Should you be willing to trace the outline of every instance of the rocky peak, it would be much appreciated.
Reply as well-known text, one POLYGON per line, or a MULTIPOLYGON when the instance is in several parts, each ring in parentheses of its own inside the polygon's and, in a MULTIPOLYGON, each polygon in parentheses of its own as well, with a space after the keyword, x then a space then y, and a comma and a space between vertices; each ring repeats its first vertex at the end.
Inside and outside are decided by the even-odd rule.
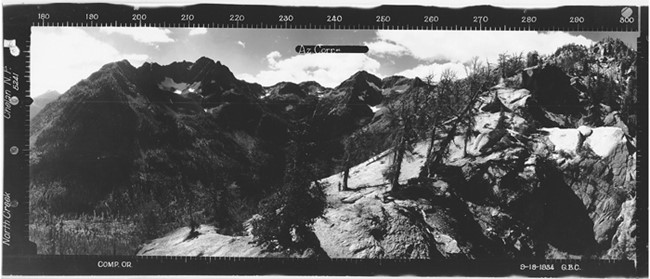
POLYGON ((386 77, 382 79, 382 88, 389 88, 394 86, 397 85, 398 81, 399 81, 406 78, 402 76, 389 76, 391 77, 386 77))
POLYGON ((617 38, 616 39, 608 37, 596 43, 589 48, 590 52, 598 56, 610 57, 614 57, 622 55, 627 55, 631 50, 623 41, 617 38))
POLYGON ((299 83, 300 88, 305 92, 308 94, 313 95, 321 95, 325 93, 330 89, 323 86, 317 82, 315 81, 307 81, 299 83))
POLYGON ((354 87, 360 84, 371 83, 378 87, 381 87, 381 79, 372 74, 371 74, 364 70, 355 73, 351 77, 344 81, 338 86, 335 88, 337 89, 354 87))
POLYGON ((88 79, 92 80, 110 75, 117 77, 118 76, 131 80, 134 76, 135 78, 136 68, 131 65, 127 59, 119 61, 110 63, 103 66, 96 72, 90 75, 88 79))
POLYGON ((372 106, 379 104, 383 98, 381 88, 382 84, 379 78, 365 71, 359 71, 336 87, 336 90, 343 92, 350 93, 350 99, 354 99, 358 98, 362 102, 372 106))
POLYGON ((201 67, 210 66, 214 64, 221 65, 220 61, 217 61, 215 64, 215 61, 207 57, 203 56, 202 56, 194 62, 192 66, 195 67, 201 67))
POLYGON ((412 87, 426 87, 429 85, 421 79, 417 77, 413 79, 412 84, 411 82, 412 87))
POLYGON ((281 82, 265 89, 268 90, 268 91, 270 96, 277 95, 294 95, 302 98, 306 96, 307 94, 299 85, 291 82, 281 82))

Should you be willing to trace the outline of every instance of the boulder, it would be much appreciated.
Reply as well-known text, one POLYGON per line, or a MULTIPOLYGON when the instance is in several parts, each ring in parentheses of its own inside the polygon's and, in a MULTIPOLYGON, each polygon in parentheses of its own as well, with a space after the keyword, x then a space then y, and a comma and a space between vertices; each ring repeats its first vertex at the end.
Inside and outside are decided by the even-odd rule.
POLYGON ((527 99, 531 96, 530 91, 526 89, 517 89, 517 90, 510 88, 506 88, 497 90, 497 95, 503 105, 511 111, 516 111, 520 109, 525 108, 527 99))
MULTIPOLYGON (((477 136, 470 139, 468 146, 468 153, 474 155, 479 155, 492 149, 496 145, 498 145, 502 138, 509 135, 508 130, 520 132, 527 129, 527 123, 525 119, 513 113, 506 113, 504 112, 502 117, 501 113, 483 113, 479 114, 474 118, 475 122, 473 130, 473 134, 478 134, 477 136), (499 124, 500 120, 504 123, 499 124)), ((508 143, 503 144, 507 147, 508 143)))
POLYGON ((581 113, 584 109, 579 103, 579 93, 571 84, 571 80, 559 67, 551 65, 546 65, 536 68, 522 72, 522 84, 525 89, 529 90, 532 95, 542 107, 551 112, 570 115, 575 115, 581 113))
POLYGON ((376 199, 363 199, 354 204, 344 204, 336 208, 329 209, 323 218, 317 219, 313 226, 314 230, 324 250, 330 258, 390 258, 397 259, 401 258, 418 259, 441 258, 439 252, 429 244, 432 243, 431 237, 422 225, 408 216, 401 208, 394 203, 385 204, 381 201, 376 199))
POLYGON ((458 246, 458 242, 456 240, 449 236, 445 234, 435 234, 434 237, 435 241, 441 246, 441 250, 445 253, 450 254, 456 254, 461 252, 461 251, 458 246))

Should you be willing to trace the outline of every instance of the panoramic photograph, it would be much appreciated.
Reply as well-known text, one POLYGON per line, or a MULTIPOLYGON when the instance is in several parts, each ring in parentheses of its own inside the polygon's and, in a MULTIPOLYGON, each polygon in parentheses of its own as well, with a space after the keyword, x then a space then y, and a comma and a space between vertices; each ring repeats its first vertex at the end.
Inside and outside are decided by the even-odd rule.
POLYGON ((246 29, 126 27, 31 27, 30 68, 31 80, 29 184, 30 217, 29 237, 41 255, 103 255, 403 259, 636 259, 637 145, 637 32, 352 30, 246 29), (368 50, 362 53, 315 53, 301 49, 328 50, 330 46, 353 46, 368 50))

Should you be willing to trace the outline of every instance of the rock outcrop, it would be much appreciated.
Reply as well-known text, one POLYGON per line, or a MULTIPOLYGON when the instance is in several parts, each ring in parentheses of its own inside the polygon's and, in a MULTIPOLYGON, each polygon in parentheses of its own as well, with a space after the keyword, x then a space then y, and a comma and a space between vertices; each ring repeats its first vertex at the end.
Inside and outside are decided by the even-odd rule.
POLYGON ((248 236, 230 236, 218 234, 215 227, 204 225, 200 225, 193 234, 188 227, 179 228, 163 237, 153 240, 145 244, 137 253, 138 256, 172 256, 213 257, 284 257, 291 256, 281 253, 276 253, 264 251, 261 247, 252 244, 252 237, 248 236))
MULTIPOLYGON (((560 110, 545 94, 552 87, 532 85, 539 81, 529 81, 534 94, 527 90, 501 87, 485 93, 484 99, 493 101, 476 108, 485 111, 474 116, 472 132, 457 136, 449 148, 445 162, 446 168, 433 180, 415 179, 424 161, 425 143, 415 144, 410 160, 402 164, 400 180, 404 188, 390 192, 381 175, 393 156, 384 153, 352 168, 349 182, 350 192, 337 192, 333 186, 328 192, 331 207, 322 219, 317 220, 314 229, 325 251, 332 257, 370 258, 377 257, 387 258, 454 257, 476 258, 487 257, 608 258, 630 256, 634 238, 630 232, 634 227, 633 215, 635 160, 634 150, 630 149, 625 132, 617 127, 593 127, 563 128, 553 127, 577 111, 560 110), (554 122, 531 122, 532 110, 538 110, 554 122), (391 244, 409 242, 407 253, 391 244), (489 108, 496 103, 498 112, 489 108), (547 111, 555 105, 556 112, 547 111), (532 128, 536 125, 543 125, 538 130, 532 128)), ((331 185, 340 183, 341 175, 335 175, 323 180, 331 185)), ((553 74, 556 69, 542 70, 540 75, 553 74)))

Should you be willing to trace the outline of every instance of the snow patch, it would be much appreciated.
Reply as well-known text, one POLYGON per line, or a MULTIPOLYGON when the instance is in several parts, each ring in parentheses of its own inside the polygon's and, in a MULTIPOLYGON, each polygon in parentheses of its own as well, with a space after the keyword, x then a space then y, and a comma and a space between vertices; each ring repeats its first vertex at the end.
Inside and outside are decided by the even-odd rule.
POLYGON ((179 83, 175 82, 172 78, 168 77, 164 77, 166 78, 165 79, 157 85, 159 89, 179 94, 189 86, 189 84, 187 83, 179 83))
MULTIPOLYGON (((388 184, 382 174, 390 165, 394 154, 388 150, 350 169, 350 176, 348 182, 348 187, 352 189, 388 184)), ((421 166, 423 166, 426 159, 426 152, 428 148, 428 142, 419 142, 414 147, 414 151, 411 156, 407 156, 403 161, 400 176, 400 183, 405 183, 408 179, 413 178, 418 176, 420 171, 421 166)), ((342 173, 338 173, 321 180, 332 185, 336 185, 340 182, 342 183, 342 173)))
POLYGON ((610 156, 612 152, 618 145, 623 144, 627 142, 624 132, 620 128, 616 127, 599 127, 597 128, 593 128, 590 136, 586 138, 584 144, 592 149, 594 153, 601 157, 605 157, 610 156))
MULTIPOLYGON (((591 133, 584 141, 583 146, 588 146, 597 155, 601 157, 608 157, 616 147, 627 142, 624 132, 619 127, 598 127, 591 129, 591 133)), ((571 128, 566 129, 558 128, 543 128, 542 130, 549 133, 547 137, 554 145, 556 151, 561 150, 570 153, 575 154, 579 144, 580 144, 580 138, 582 135, 579 129, 571 128)))
POLYGON ((268 97, 272 94, 272 90, 270 89, 266 89, 265 93, 264 95, 260 97, 260 99, 264 99, 268 97))
POLYGON ((548 133, 547 137, 555 147, 555 151, 559 151, 561 150, 568 153, 575 154, 579 143, 581 135, 577 129, 568 128, 570 129, 556 128, 542 128, 542 130, 548 133))
POLYGON ((202 93, 201 86, 201 81, 197 81, 199 82, 195 82, 189 86, 186 90, 190 93, 198 93, 198 94, 202 93))
POLYGON ((377 106, 369 106, 369 108, 373 111, 371 112, 375 113, 381 109, 383 107, 379 105, 375 105, 377 106))

